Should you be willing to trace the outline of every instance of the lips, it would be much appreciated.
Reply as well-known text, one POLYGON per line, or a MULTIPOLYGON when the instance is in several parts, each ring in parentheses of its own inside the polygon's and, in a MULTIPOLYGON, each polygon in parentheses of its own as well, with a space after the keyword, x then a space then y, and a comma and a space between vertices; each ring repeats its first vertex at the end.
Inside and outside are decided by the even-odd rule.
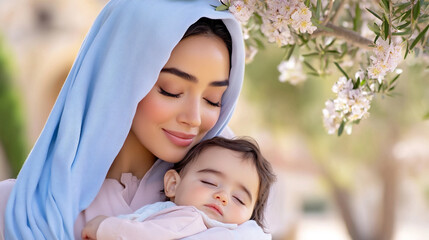
POLYGON ((189 134, 181 132, 172 131, 170 130, 162 129, 164 132, 167 138, 174 144, 180 147, 186 147, 190 145, 193 141, 196 135, 194 134, 189 134))
POLYGON ((207 207, 221 216, 223 216, 223 213, 221 209, 218 205, 214 204, 205 204, 207 205, 203 205, 207 207))

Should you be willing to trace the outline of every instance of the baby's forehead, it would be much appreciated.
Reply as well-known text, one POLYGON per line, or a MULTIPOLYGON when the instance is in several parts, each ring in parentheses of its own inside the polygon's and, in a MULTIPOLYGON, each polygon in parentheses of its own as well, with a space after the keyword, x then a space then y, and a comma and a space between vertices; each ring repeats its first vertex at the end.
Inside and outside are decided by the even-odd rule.
POLYGON ((243 163, 249 163, 255 170, 257 172, 255 160, 251 157, 247 156, 244 152, 234 150, 224 147, 214 145, 216 146, 208 146, 201 150, 197 155, 186 164, 182 170, 183 174, 188 171, 186 169, 191 169, 200 168, 206 166, 212 166, 216 167, 220 164, 225 165, 231 165, 227 163, 235 164, 236 162, 243 163))

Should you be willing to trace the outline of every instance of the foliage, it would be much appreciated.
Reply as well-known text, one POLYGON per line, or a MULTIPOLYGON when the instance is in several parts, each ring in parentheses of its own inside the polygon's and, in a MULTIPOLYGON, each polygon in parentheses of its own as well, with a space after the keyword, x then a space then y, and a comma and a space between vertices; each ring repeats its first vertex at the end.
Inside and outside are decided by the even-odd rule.
POLYGON ((257 51, 266 47, 265 42, 274 43, 284 51, 283 59, 278 68, 281 73, 279 80, 293 84, 299 84, 309 76, 324 79, 336 72, 343 74, 332 88, 336 98, 326 101, 323 111, 324 123, 328 133, 341 135, 344 130, 350 134, 353 124, 357 124, 370 115, 369 111, 373 98, 378 95, 393 96, 402 71, 396 67, 411 54, 417 57, 429 54, 428 32, 429 26, 428 2, 423 0, 403 1, 383 0, 379 1, 361 0, 338 1, 330 0, 223 0, 216 10, 230 10, 242 24, 246 46, 248 63, 252 61, 257 51), (300 71, 305 71, 305 75, 300 71))
POLYGON ((17 93, 12 84, 12 73, 9 59, 4 46, 0 40, 0 122, 2 123, 0 126, 0 142, 11 167, 12 173, 15 177, 17 175, 27 155, 27 146, 24 127, 20 98, 17 93))

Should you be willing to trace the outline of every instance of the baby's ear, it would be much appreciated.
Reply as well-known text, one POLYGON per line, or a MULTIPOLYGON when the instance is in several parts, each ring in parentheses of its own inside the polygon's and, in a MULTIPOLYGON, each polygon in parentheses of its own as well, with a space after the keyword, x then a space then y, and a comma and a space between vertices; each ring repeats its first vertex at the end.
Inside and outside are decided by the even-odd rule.
POLYGON ((169 170, 168 170, 164 176, 164 187, 165 195, 171 199, 173 201, 176 194, 176 189, 179 184, 181 180, 181 178, 177 171, 171 169, 169 170))

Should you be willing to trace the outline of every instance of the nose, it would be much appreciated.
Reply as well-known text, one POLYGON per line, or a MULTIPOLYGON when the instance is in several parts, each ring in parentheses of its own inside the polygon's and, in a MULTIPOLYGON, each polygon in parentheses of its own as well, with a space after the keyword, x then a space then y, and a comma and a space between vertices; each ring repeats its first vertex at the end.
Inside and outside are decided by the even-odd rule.
POLYGON ((217 200, 221 202, 222 205, 226 206, 228 203, 228 198, 225 192, 223 191, 218 191, 220 192, 216 192, 213 197, 217 200))
POLYGON ((191 98, 187 101, 185 101, 183 105, 180 113, 178 116, 178 120, 179 122, 190 126, 191 127, 199 127, 201 124, 201 118, 202 118, 201 114, 200 103, 199 99, 195 98, 191 98))

